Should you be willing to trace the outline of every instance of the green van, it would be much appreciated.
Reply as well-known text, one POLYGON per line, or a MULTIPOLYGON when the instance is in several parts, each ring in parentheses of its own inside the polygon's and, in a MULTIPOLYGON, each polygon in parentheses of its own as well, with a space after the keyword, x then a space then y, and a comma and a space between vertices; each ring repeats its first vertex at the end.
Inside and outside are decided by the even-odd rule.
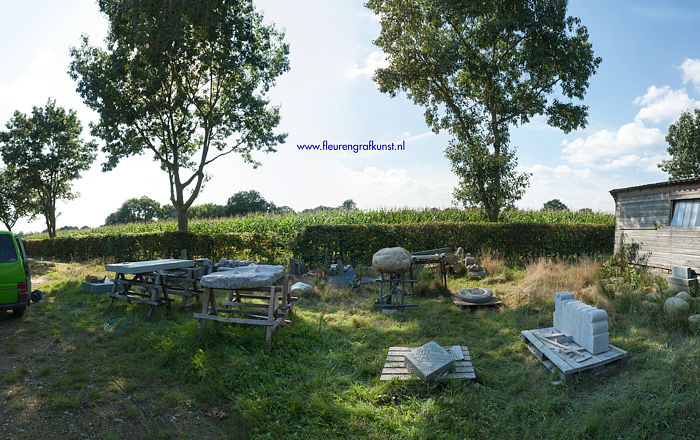
POLYGON ((28 264, 22 241, 11 232, 0 231, 0 311, 12 309, 14 316, 21 317, 26 309, 30 302, 31 282, 28 264))

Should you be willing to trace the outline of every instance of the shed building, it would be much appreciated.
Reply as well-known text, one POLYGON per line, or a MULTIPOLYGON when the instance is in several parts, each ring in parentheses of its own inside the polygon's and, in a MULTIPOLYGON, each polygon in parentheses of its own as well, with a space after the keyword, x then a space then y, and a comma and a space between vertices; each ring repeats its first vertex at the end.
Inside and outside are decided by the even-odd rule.
POLYGON ((657 268, 670 270, 672 266, 682 266, 691 267, 696 273, 700 273, 700 178, 692 178, 610 190, 616 204, 615 251, 619 251, 622 245, 633 245, 635 262, 657 268))

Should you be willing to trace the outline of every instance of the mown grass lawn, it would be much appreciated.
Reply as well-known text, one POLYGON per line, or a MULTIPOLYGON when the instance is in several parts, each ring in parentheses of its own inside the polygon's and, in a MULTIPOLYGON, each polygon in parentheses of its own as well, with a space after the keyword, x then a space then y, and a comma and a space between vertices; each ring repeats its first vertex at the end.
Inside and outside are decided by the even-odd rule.
MULTIPOLYGON (((700 391, 700 341, 684 323, 639 309, 639 296, 622 293, 611 298, 599 292, 594 268, 568 279, 562 265, 536 265, 527 270, 508 271, 489 284, 507 304, 501 311, 463 312, 453 307, 448 297, 426 286, 414 299, 421 306, 398 315, 381 315, 372 308, 373 292, 320 288, 320 294, 300 299, 291 316, 293 323, 274 332, 272 345, 265 345, 263 329, 209 322, 202 328, 189 312, 157 310, 152 319, 145 319, 145 307, 117 303, 108 310, 106 297, 80 293, 79 281, 86 273, 101 275, 101 266, 71 264, 52 267, 41 265, 45 302, 33 305, 21 321, 4 314, 0 318, 0 438, 156 438, 309 439, 620 438, 698 438, 700 391), (630 352, 629 364, 608 376, 584 375, 566 386, 551 386, 553 377, 522 344, 520 330, 550 326, 554 289, 571 289, 589 302, 607 309, 611 319, 611 343, 630 352), (468 345, 478 379, 430 384, 418 382, 378 382, 389 346, 417 346, 433 339, 443 345, 468 345), (125 315, 134 321, 120 333, 105 333, 101 324, 78 321, 107 321, 125 315), (211 417, 213 409, 227 413, 223 419, 211 417)), ((480 284, 458 277, 449 281, 451 290, 480 284)))

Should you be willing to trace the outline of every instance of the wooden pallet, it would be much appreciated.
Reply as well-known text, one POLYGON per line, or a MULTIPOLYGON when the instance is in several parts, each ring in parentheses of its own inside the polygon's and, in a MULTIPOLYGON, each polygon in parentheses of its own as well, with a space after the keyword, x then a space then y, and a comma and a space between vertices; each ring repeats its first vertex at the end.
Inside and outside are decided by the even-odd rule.
POLYGON ((553 372, 558 371, 560 382, 565 383, 578 373, 589 371, 596 375, 604 374, 626 363, 628 356, 626 351, 612 345, 608 345, 608 351, 594 355, 573 342, 565 343, 559 343, 551 335, 562 335, 556 328, 544 328, 542 329, 526 330, 521 332, 521 336, 527 347, 547 369, 553 372), (546 342, 549 336, 554 343, 546 342), (566 345, 566 350, 557 345, 566 345))
POLYGON ((500 308, 503 304, 498 298, 492 297, 489 301, 480 303, 469 302, 462 299, 455 295, 454 294, 451 298, 454 305, 461 308, 463 310, 473 310, 481 307, 500 308))
MULTIPOLYGON (((414 348, 408 347, 390 347, 388 353, 383 370, 380 377, 380 381, 388 381, 393 379, 406 380, 418 380, 419 378, 406 368, 404 355, 414 348)), ((454 371, 438 378, 437 380, 456 379, 467 380, 476 379, 475 373, 468 350, 466 346, 461 347, 465 359, 459 361, 455 361, 455 366, 454 371)), ((444 347, 449 353, 450 347, 444 347)))

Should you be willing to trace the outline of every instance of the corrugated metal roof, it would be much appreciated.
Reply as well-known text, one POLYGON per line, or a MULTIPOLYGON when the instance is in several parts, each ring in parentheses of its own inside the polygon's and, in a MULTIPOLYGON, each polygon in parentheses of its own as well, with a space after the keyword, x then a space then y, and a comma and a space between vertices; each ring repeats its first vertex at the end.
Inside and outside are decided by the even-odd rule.
POLYGON ((636 190, 669 186, 683 185, 696 183, 700 184, 700 177, 695 177, 693 178, 682 179, 660 182, 654 183, 631 187, 615 189, 609 191, 614 198, 616 194, 627 191, 636 190))

